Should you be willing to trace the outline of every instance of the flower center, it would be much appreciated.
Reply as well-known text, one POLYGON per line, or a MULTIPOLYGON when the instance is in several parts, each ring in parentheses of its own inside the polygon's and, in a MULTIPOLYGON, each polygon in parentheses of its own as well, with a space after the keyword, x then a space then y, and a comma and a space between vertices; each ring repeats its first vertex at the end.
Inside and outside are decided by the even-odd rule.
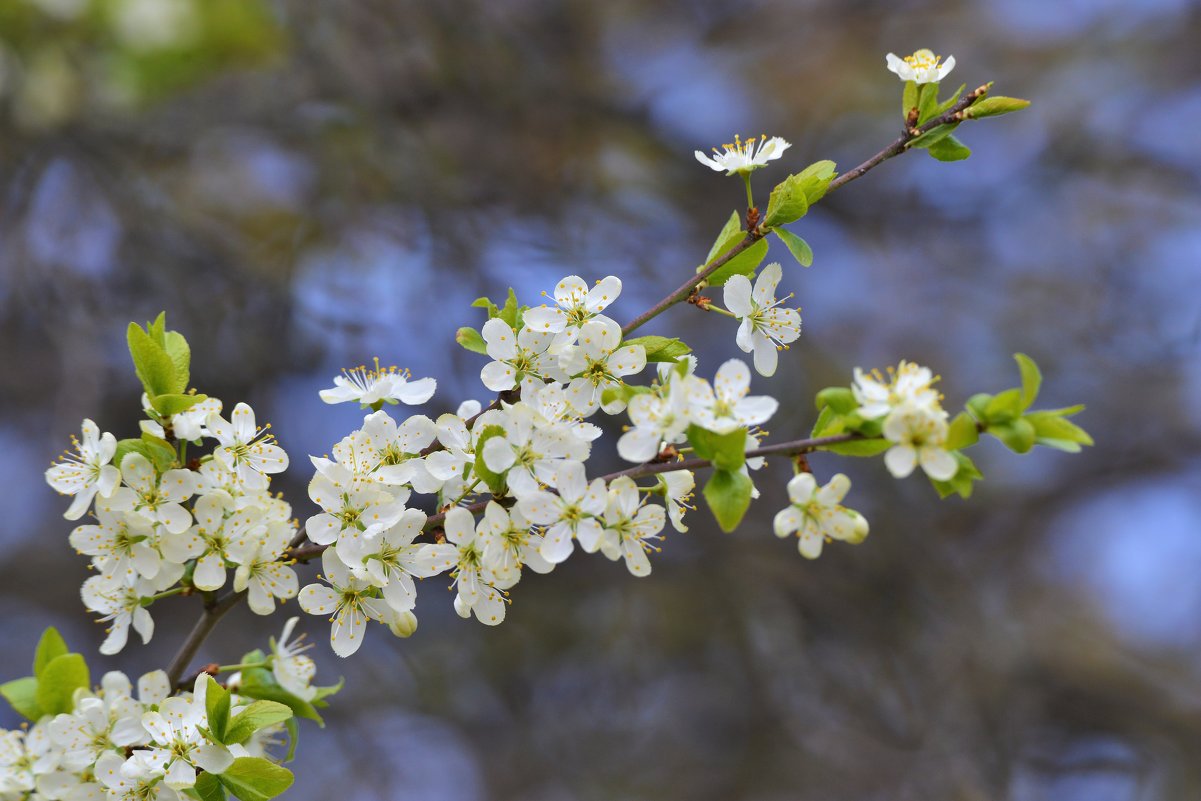
POLYGON ((940 64, 941 57, 926 49, 921 49, 904 58, 905 62, 915 69, 926 69, 935 68, 940 64))

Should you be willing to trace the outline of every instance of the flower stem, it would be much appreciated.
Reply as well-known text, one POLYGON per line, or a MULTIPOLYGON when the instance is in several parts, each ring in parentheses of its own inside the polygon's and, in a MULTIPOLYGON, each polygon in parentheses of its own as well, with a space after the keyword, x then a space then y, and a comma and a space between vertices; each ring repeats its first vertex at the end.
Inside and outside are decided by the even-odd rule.
POLYGON ((700 307, 707 311, 715 312, 731 318, 738 319, 738 316, 731 312, 721 307, 712 304, 712 303, 708 303, 700 307))
POLYGON ((745 184, 747 199, 747 208, 749 210, 755 207, 752 192, 750 174, 748 173, 743 173, 742 175, 745 184))
POLYGON ((222 665, 217 668, 218 672, 225 673, 249 669, 260 668, 267 668, 270 662, 259 662, 243 663, 232 665, 222 665))

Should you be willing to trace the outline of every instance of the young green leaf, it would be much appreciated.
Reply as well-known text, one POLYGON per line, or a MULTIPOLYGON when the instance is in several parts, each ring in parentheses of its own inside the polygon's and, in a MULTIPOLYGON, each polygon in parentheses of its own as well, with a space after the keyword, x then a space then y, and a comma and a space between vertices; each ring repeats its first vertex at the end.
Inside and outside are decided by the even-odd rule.
MULTIPOLYGON (((716 286, 722 285, 731 277, 735 275, 753 276, 755 271, 766 256, 768 248, 766 240, 761 239, 735 256, 715 271, 706 279, 709 285, 716 286)), ((724 255, 738 244, 745 238, 745 234, 737 233, 722 246, 720 254, 724 255)))
POLYGON ((816 405, 819 410, 828 407, 838 414, 850 414, 860 407, 851 390, 846 387, 829 387, 818 392, 815 398, 816 405))
MULTIPOLYGON (((313 704, 290 693, 277 683, 272 672, 264 668, 251 668, 242 671, 242 681, 237 692, 244 697, 278 702, 288 706, 292 711, 295 717, 313 720, 320 726, 324 726, 323 720, 313 704)), ((242 660, 246 662, 262 661, 261 654, 259 659, 242 660)))
POLYGON ((190 348, 183 335, 175 331, 166 331, 162 342, 163 348, 172 361, 175 371, 176 380, 181 392, 185 391, 190 378, 190 348))
POLYGON ((738 212, 734 210, 711 247, 705 259, 705 265, 711 262, 722 252, 721 248, 729 239, 737 234, 742 234, 741 222, 741 218, 738 212))
POLYGON ((297 718, 293 717, 285 720, 285 726, 289 739, 288 749, 284 758, 284 762, 290 762, 294 759, 299 737, 299 726, 297 718))
POLYGON ((218 775, 220 782, 241 801, 266 801, 281 794, 291 786, 294 780, 293 774, 289 770, 260 757, 238 757, 225 771, 218 775))
POLYGON ((691 352, 690 348, 678 338, 671 338, 651 335, 625 340, 621 343, 623 347, 636 345, 644 347, 647 362, 675 362, 678 358, 691 352))
POLYGON ((918 91, 916 83, 911 80, 905 82, 902 101, 902 120, 908 120, 910 111, 918 107, 918 91))
POLYGON ((181 392, 186 388, 179 385, 174 363, 164 348, 136 323, 131 323, 127 329, 127 342, 137 375, 149 397, 181 392))
POLYGON ((789 176, 772 190, 762 224, 766 228, 772 228, 793 222, 805 215, 810 207, 823 197, 835 175, 835 162, 824 160, 810 165, 799 173, 789 176))
POLYGON ((505 486, 505 479, 503 475, 496 473, 488 468, 483 457, 485 443, 493 437, 506 435, 505 429, 498 425, 486 426, 480 434, 476 444, 474 468, 477 476, 481 477, 493 494, 503 494, 505 486))
POLYGON ((0 685, 0 695, 6 699, 15 711, 31 721, 38 721, 44 714, 37 701, 37 692, 38 680, 32 676, 12 680, 0 685))
POLYGON ((69 648, 57 630, 53 627, 48 627, 43 633, 36 648, 33 669, 34 676, 40 676, 48 663, 59 656, 69 653, 69 648))
POLYGON ((745 462, 745 453, 747 438, 746 429, 740 428, 724 434, 717 434, 694 424, 689 426, 687 433, 689 441, 698 457, 709 460, 719 469, 736 470, 742 467, 745 462))
POLYGON ((462 347, 472 352, 487 355, 487 347, 480 333, 476 329, 469 327, 462 327, 457 330, 455 338, 457 343, 462 347))
POLYGON ((205 692, 206 709, 209 728, 214 738, 219 742, 225 743, 226 739, 230 716, 230 710, 232 701, 230 692, 209 676, 205 692))
POLYGON ((999 96, 981 98, 966 110, 965 116, 976 119, 992 116, 996 116, 1018 111, 1026 108, 1030 105, 1030 101, 1022 99, 999 96))
POLYGON ((227 801, 227 794, 219 779, 216 775, 208 773, 200 773, 197 777, 194 787, 197 798, 201 801, 227 801))
POLYGON ((284 704, 266 700, 256 700, 231 719, 221 741, 227 744, 240 744, 245 742, 259 729, 285 721, 293 717, 293 711, 284 704))
POLYGON ((718 469, 713 472, 703 490, 703 494, 716 520, 723 531, 729 533, 735 530, 749 508, 754 485, 749 477, 740 472, 718 469))
POLYGON ((812 250, 805 240, 784 228, 774 228, 774 233, 788 248, 790 252, 800 265, 804 267, 811 266, 813 258, 812 250))
POLYGON ((952 107, 959 99, 963 92, 966 88, 966 84, 961 84, 954 94, 937 105, 931 117, 936 117, 944 113, 952 107))
POLYGON ((990 426, 997 424, 1009 422, 1019 417, 1024 408, 1022 404, 1022 389, 1014 388, 999 393, 991 398, 984 410, 985 419, 990 426))
POLYGON ((1024 419, 1033 426, 1037 444, 1070 452, 1079 452, 1082 446, 1092 446, 1094 442, 1091 436, 1083 429, 1054 411, 1036 411, 1025 415, 1024 419))
POLYGON ((152 408, 164 418, 168 418, 175 414, 185 411, 198 403, 207 399, 207 395, 199 394, 177 394, 173 393, 154 396, 150 400, 152 408))
POLYGON ((1016 453, 1026 453, 1035 445, 1036 433, 1034 426, 1025 418, 1018 418, 1008 422, 988 425, 987 431, 1016 453))
POLYGON ((1018 352, 1014 357, 1018 364, 1021 377, 1021 409, 1024 410, 1030 407, 1037 398, 1041 386, 1042 378, 1041 373, 1036 363, 1030 357, 1018 352))
POLYGON ((856 457, 873 457, 887 450, 895 443, 879 438, 866 438, 822 446, 821 450, 829 451, 840 455, 856 457))
POLYGON ((907 148, 926 148, 941 141, 946 138, 958 127, 959 123, 946 123, 948 124, 939 125, 927 131, 908 141, 905 146, 907 148))
POLYGON ((934 116, 938 104, 939 82, 930 82, 920 85, 918 92, 918 106, 919 110, 918 125, 922 125, 934 116))
POLYGON ((955 451, 975 444, 979 438, 979 431, 975 420, 966 412, 960 412, 951 422, 945 445, 946 450, 955 451))
POLYGON ((971 154, 971 150, 954 136, 947 136, 928 147, 927 152, 935 159, 944 162, 952 162, 967 159, 971 154))
POLYGON ((971 497, 974 481, 983 480, 983 476, 970 458, 959 452, 953 452, 954 456, 959 465, 956 473, 949 481, 942 481, 931 479, 931 483, 939 494, 940 498, 944 499, 952 494, 956 494, 965 499, 971 497))
POLYGON ((55 657, 46 663, 37 678, 36 701, 42 713, 52 715, 71 712, 74 705, 73 695, 77 689, 90 687, 90 674, 83 656, 75 653, 67 653, 55 657))

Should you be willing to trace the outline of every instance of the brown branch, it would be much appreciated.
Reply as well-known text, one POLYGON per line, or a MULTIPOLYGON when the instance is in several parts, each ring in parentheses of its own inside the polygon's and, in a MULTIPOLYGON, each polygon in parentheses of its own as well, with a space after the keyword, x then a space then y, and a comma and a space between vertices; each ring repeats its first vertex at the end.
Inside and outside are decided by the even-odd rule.
POLYGON ((907 127, 900 136, 884 149, 853 169, 838 176, 827 186, 826 195, 862 176, 886 160, 905 152, 907 144, 917 137, 941 125, 960 122, 968 118, 963 112, 981 96, 987 92, 988 86, 984 85, 963 96, 945 112, 918 127, 907 127))
POLYGON ((246 591, 232 592, 206 605, 204 611, 172 660, 166 671, 170 687, 176 688, 188 665, 195 656, 204 641, 224 615, 234 608, 246 595, 246 591))

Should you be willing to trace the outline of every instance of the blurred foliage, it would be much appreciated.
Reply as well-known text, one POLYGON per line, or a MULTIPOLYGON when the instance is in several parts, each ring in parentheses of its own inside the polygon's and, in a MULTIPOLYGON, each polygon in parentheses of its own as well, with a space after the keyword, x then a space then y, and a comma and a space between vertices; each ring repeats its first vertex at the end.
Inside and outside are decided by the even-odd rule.
MULTIPOLYGON (((939 501, 929 487, 826 455, 812 460, 820 477, 845 469, 873 532, 866 544, 807 563, 769 531, 789 469, 774 462, 743 530, 726 537, 697 515, 690 533, 668 538, 651 579, 635 581, 605 561, 581 559, 517 588, 509 620, 496 632, 459 622, 438 583, 422 586, 418 635, 403 642, 377 637, 351 662, 314 649, 323 676, 346 675, 344 701, 307 746, 348 761, 305 761, 289 798, 778 799, 1178 799, 1197 795, 1201 624, 1199 341, 1201 337, 1201 169, 1188 133, 1201 125, 1201 11, 1187 0, 1050 4, 1016 0, 597 3, 583 0, 272 2, 268 21, 203 39, 216 50, 193 61, 123 46, 100 3, 67 20, 14 0, 0 4, 8 92, 0 122, 0 424, 3 536, 0 653, 20 653, 51 623, 88 654, 99 641, 72 592, 83 572, 40 470, 85 414, 124 437, 139 401, 125 362, 124 324, 164 309, 193 345, 193 383, 206 393, 254 404, 294 457, 322 453, 356 421, 315 398, 337 369, 377 356, 440 379, 434 413, 482 392, 478 356, 453 345, 456 328, 480 323, 471 301, 516 286, 527 303, 565 274, 619 274, 628 286, 613 312, 623 323, 700 264, 714 233, 740 202, 741 187, 697 165, 691 155, 741 131, 785 135, 795 146, 761 186, 825 157, 848 169, 896 137, 898 84, 882 55, 928 46, 959 60, 952 78, 1034 101, 1030 110, 971 130, 972 160, 958 165, 906 154, 825 200, 794 227, 815 252, 813 268, 791 267, 783 282, 804 304, 805 330, 769 391, 787 400, 772 434, 808 431, 814 391, 849 381, 850 369, 913 359, 937 369, 953 399, 1012 371, 1011 352, 1028 352, 1045 371, 1047 406, 1083 399, 1097 447, 1084 456, 981 448, 981 481, 970 501, 939 501), (43 80, 76 88, 32 95, 58 110, 35 129, 17 108, 38 53, 59 64, 43 80), (135 103, 109 104, 109 87, 146 87, 135 103)), ((197 610, 182 598, 173 617, 164 609, 153 644, 110 661, 134 673, 165 662, 197 610)), ((233 614, 201 657, 222 660, 261 645, 276 623, 233 614)), ((676 309, 685 339, 714 364, 736 354, 732 330, 676 309)), ((304 517, 302 469, 285 485, 304 517)), ((195 12, 258 5, 197 0, 195 12)), ((781 242, 768 258, 790 261, 781 242)))

